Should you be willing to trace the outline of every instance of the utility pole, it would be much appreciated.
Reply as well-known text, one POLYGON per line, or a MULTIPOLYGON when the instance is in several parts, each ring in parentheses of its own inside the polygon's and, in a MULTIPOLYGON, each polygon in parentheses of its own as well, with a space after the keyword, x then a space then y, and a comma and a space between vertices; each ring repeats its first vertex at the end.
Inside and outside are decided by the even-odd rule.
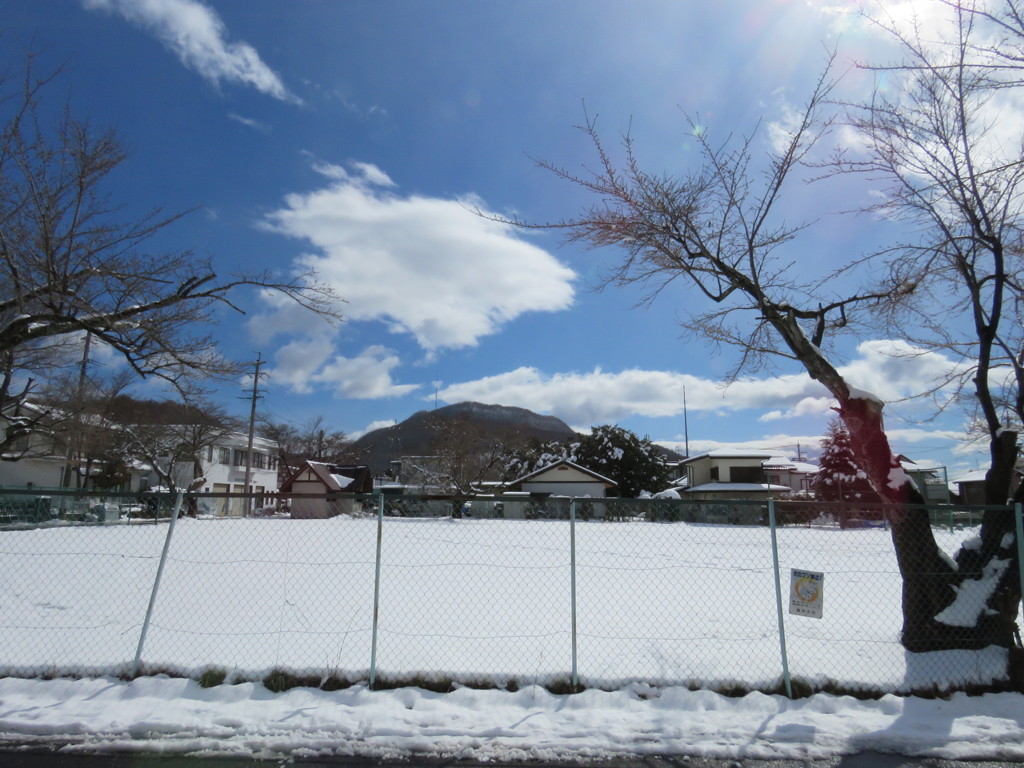
MULTIPOLYGON (((248 433, 244 486, 243 491, 247 494, 251 493, 252 461, 257 400, 260 398, 259 391, 260 369, 262 365, 261 355, 259 352, 253 367, 255 367, 251 397, 251 406, 248 433)), ((251 504, 251 496, 246 495, 243 501, 243 516, 248 516, 251 504)))
POLYGON ((683 390, 683 404, 684 426, 684 434, 686 458, 689 458, 690 453, 689 449, 688 432, 687 401, 686 403, 686 389, 684 385, 683 390))
MULTIPOLYGON (((76 453, 80 454, 82 443, 82 412, 85 386, 87 379, 91 345, 91 332, 86 331, 84 340, 83 351, 79 369, 79 375, 74 397, 73 410, 73 423, 72 428, 67 436, 67 442, 64 465, 64 469, 61 475, 61 485, 65 488, 72 487, 71 481, 73 476, 77 474, 77 481, 74 487, 81 487, 82 477, 73 470, 73 462, 76 453)), ((65 497, 61 496, 61 504, 63 508, 65 497)))

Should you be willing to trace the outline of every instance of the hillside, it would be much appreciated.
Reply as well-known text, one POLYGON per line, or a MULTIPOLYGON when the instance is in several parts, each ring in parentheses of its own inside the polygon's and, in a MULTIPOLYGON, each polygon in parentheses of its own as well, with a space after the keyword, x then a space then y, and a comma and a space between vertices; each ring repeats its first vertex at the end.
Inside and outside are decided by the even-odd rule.
POLYGON ((434 442, 443 424, 459 422, 461 428, 475 430, 482 434, 504 434, 515 440, 566 440, 576 434, 566 423, 556 417, 541 415, 523 408, 464 402, 429 411, 419 411, 397 425, 372 431, 355 441, 352 451, 360 462, 368 464, 375 475, 387 471, 389 462, 402 456, 430 455, 435 451, 434 442))

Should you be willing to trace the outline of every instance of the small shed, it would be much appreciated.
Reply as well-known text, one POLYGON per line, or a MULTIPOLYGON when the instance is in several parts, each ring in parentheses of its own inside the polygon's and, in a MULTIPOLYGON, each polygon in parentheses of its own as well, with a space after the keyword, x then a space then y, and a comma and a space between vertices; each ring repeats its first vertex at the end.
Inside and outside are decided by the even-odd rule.
POLYGON ((352 466, 341 466, 308 460, 281 485, 281 494, 291 495, 291 517, 297 519, 322 519, 344 514, 353 514, 358 508, 356 495, 372 493, 373 483, 369 467, 364 465, 352 466))

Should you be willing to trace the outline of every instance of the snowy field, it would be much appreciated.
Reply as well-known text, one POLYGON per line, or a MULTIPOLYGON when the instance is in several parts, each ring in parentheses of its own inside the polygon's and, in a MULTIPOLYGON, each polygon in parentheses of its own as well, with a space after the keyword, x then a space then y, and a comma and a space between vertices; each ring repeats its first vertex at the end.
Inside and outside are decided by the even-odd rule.
MULTIPOLYGON (((207 669, 222 669, 230 680, 259 680, 272 670, 344 681, 367 681, 371 667, 377 521, 341 517, 328 520, 253 519, 239 520, 182 519, 177 525, 142 656, 142 671, 199 677, 207 669)), ((589 522, 576 525, 576 671, 583 686, 619 690, 631 683, 722 690, 780 690, 782 670, 769 530, 765 527, 589 522)), ((513 688, 567 685, 573 672, 572 574, 569 524, 563 521, 461 520, 441 519, 385 519, 382 541, 376 673, 380 683, 487 684, 513 688)), ((0 674, 20 676, 124 675, 132 665, 168 525, 163 525, 46 528, 0 531, 0 674)), ((1004 676, 1005 658, 1001 650, 906 654, 899 644, 900 584, 889 534, 883 530, 792 527, 778 530, 783 591, 788 593, 790 568, 824 572, 824 618, 785 615, 789 667, 794 680, 817 690, 911 691, 989 683, 1004 676)), ((969 532, 935 532, 943 548, 952 553, 969 532)))

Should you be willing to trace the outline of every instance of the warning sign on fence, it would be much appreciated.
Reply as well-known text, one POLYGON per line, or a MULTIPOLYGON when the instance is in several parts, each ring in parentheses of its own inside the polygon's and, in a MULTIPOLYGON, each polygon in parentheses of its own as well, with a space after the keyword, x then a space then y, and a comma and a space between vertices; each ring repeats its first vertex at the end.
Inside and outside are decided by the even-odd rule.
POLYGON ((792 614, 817 618, 822 618, 823 612, 823 573, 791 569, 790 603, 789 612, 792 614))

